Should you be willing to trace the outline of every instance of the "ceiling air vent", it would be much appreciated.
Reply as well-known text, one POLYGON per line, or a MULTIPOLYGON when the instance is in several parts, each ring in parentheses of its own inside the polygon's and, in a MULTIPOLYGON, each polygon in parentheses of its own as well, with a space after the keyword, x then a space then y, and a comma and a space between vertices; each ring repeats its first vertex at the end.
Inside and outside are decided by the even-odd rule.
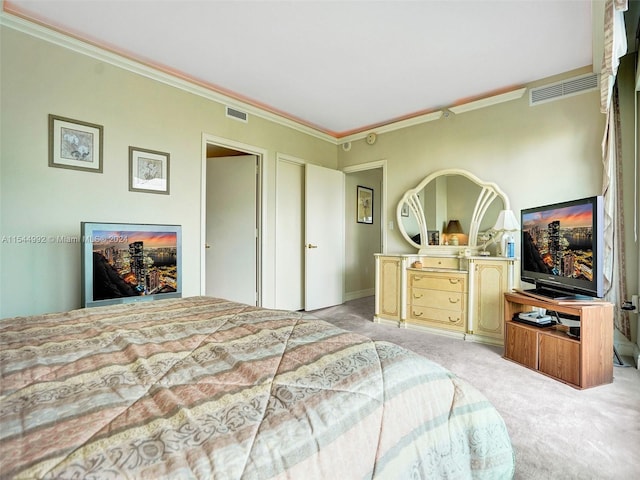
POLYGON ((248 122, 248 115, 247 113, 227 106, 226 109, 226 116, 243 122, 248 122))
POLYGON ((556 83, 534 88, 530 90, 530 106, 536 105, 594 90, 598 88, 598 75, 594 73, 566 80, 556 83))

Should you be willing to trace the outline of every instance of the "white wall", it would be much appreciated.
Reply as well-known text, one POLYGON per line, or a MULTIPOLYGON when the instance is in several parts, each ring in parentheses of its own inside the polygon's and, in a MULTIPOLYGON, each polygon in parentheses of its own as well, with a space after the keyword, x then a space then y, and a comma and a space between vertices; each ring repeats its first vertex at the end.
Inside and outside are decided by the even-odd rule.
MULTIPOLYGON (((246 124, 225 117, 223 105, 6 27, 1 26, 1 41, 0 236, 6 240, 34 235, 46 237, 79 236, 80 221, 107 221, 181 224, 183 228, 183 288, 185 296, 200 294, 200 245, 202 137, 205 133, 266 149, 264 187, 265 217, 263 305, 273 306, 274 248, 275 163, 276 151, 291 155, 322 166, 337 168, 337 146, 331 143, 252 115, 246 124), (48 167, 48 113, 98 124, 104 126, 104 172, 100 174, 48 167), (130 146, 169 152, 171 156, 171 195, 128 192, 128 150, 130 146)), ((0 243, 0 317, 69 310, 80 306, 80 245, 50 241, 40 244, 4 242, 0 243)))

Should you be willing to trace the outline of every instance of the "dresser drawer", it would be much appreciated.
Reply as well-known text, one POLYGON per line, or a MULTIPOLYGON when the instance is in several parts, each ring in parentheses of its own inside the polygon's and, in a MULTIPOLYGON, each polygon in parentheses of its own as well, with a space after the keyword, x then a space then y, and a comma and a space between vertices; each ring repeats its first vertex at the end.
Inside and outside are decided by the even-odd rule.
POLYGON ((409 277, 409 288, 422 288, 434 290, 439 290, 457 292, 466 292, 466 282, 465 280, 466 274, 439 272, 430 272, 426 273, 414 272, 410 272, 409 277))
POLYGON ((455 311, 451 311, 414 305, 408 305, 408 315, 411 323, 435 327, 446 328, 454 330, 464 331, 466 326, 465 323, 465 310, 455 311))
POLYGON ((459 269, 460 261, 458 258, 450 257, 444 257, 440 258, 436 257, 421 257, 421 263, 423 264, 423 268, 441 268, 457 270, 459 269))
POLYGON ((408 302, 413 306, 420 306, 453 311, 460 311, 464 309, 464 301, 465 293, 461 292, 448 291, 444 290, 432 290, 417 288, 412 288, 409 293, 410 297, 408 302))

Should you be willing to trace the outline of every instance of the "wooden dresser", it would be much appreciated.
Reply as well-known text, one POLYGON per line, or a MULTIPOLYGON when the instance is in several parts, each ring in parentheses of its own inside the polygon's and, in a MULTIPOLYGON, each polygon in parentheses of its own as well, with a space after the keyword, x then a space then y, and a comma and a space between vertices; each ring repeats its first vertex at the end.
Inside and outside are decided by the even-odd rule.
POLYGON ((407 272, 408 278, 407 313, 406 323, 445 329, 464 333, 466 329, 467 281, 467 272, 455 271, 414 269, 410 268, 407 272))
POLYGON ((374 320, 407 328, 422 329, 479 342, 502 345, 504 341, 504 294, 517 287, 515 276, 518 266, 518 260, 501 257, 402 255, 376 254, 376 306, 374 320), (419 268, 411 267, 417 260, 423 265, 419 268))

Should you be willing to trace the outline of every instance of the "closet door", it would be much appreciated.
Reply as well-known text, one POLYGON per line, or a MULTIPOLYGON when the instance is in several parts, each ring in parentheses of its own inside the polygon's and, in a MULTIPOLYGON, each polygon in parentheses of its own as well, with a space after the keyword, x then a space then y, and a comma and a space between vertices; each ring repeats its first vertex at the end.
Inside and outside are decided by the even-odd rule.
POLYGON ((278 160, 276 183, 276 243, 275 278, 276 308, 295 310, 313 310, 343 303, 344 292, 344 174, 339 171, 307 164, 293 159, 289 160, 283 157, 278 160))
POLYGON ((305 170, 305 310, 313 310, 343 303, 344 291, 344 253, 345 247, 344 228, 345 220, 344 216, 345 208, 344 200, 345 184, 344 172, 307 164, 305 170))
POLYGON ((275 295, 275 308, 291 310, 304 310, 304 180, 305 168, 303 163, 279 158, 277 165, 276 186, 276 248, 275 271, 276 278, 275 295))

